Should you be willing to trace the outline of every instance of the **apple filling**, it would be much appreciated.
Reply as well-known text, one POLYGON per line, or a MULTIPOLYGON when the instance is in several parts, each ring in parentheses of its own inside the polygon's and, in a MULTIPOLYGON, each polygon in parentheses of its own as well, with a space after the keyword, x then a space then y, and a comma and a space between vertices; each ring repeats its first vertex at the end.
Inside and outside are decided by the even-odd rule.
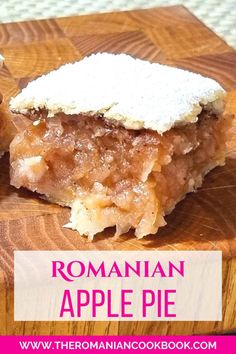
POLYGON ((156 233, 159 227, 165 225, 164 215, 170 213, 175 206, 186 194, 201 186, 204 175, 213 168, 224 163, 226 134, 229 122, 223 118, 203 110, 199 116, 197 123, 175 127, 161 135, 154 131, 148 130, 129 130, 106 121, 100 116, 66 115, 61 113, 52 118, 48 118, 42 113, 39 120, 28 126, 26 130, 16 136, 11 145, 11 184, 18 188, 24 187, 44 195, 49 200, 72 208, 71 219, 68 226, 76 230, 92 239, 95 234, 111 226, 116 226, 116 235, 127 232, 130 228, 134 228, 136 236, 140 238, 148 234, 156 233))

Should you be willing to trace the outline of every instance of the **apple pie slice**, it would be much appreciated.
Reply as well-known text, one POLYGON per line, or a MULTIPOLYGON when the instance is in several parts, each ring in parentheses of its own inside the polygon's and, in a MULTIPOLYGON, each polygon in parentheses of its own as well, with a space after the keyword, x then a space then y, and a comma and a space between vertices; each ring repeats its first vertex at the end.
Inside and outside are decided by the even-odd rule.
POLYGON ((202 183, 204 176, 216 166, 224 164, 227 131, 231 124, 231 120, 223 115, 225 90, 215 81, 187 71, 133 58, 124 54, 115 55, 104 53, 98 53, 73 64, 68 64, 32 82, 16 97, 12 99, 10 104, 13 112, 27 115, 33 122, 25 131, 17 135, 11 145, 11 184, 18 188, 24 187, 42 194, 49 200, 58 204, 71 207, 71 219, 67 226, 92 239, 94 235, 111 226, 116 226, 116 235, 127 232, 131 228, 135 228, 135 235, 140 238, 146 235, 156 233, 159 227, 165 225, 164 216, 172 211, 175 206, 189 192, 195 191, 202 183))

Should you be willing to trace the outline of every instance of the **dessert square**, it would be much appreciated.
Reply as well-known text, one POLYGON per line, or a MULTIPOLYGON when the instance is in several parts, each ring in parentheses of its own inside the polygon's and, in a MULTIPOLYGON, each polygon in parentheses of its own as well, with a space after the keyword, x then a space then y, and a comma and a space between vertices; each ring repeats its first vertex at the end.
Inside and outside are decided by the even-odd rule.
POLYGON ((138 238, 158 232, 158 228, 165 225, 165 217, 187 193, 194 191, 201 186, 204 176, 215 167, 224 164, 225 160, 227 133, 232 123, 230 117, 223 115, 225 91, 216 81, 191 72, 133 58, 124 54, 97 53, 74 64, 68 64, 32 82, 17 96, 11 100, 10 105, 13 112, 23 114, 32 119, 32 124, 16 136, 10 147, 11 175, 11 184, 18 188, 25 187, 42 195, 52 202, 71 207, 71 217, 68 226, 91 239, 107 227, 116 226, 116 235, 122 234, 133 228, 138 238))

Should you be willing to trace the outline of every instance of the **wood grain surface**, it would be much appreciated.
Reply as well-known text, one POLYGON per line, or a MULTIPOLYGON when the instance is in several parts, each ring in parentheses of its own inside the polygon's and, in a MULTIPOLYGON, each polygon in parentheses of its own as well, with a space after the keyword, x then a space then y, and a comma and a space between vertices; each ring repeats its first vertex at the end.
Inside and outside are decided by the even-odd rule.
MULTIPOLYGON (((69 219, 69 210, 43 201, 35 194, 23 189, 18 191, 9 185, 8 166, 8 154, 1 160, 0 181, 0 334, 56 335, 85 334, 155 335, 221 333, 236 329, 236 176, 236 160, 231 158, 236 156, 236 139, 229 142, 229 158, 225 167, 217 168, 208 175, 201 189, 195 194, 188 195, 167 218, 168 226, 161 229, 157 236, 150 236, 138 241, 131 232, 118 238, 113 237, 114 229, 109 229, 98 235, 92 243, 77 233, 62 227, 69 219), (13 322, 13 250, 60 250, 72 250, 100 249, 115 250, 223 250, 223 321, 219 322, 77 322, 13 322)), ((185 8, 180 5, 166 8, 84 16, 6 24, 0 26, 0 51, 5 57, 5 65, 0 74, 0 91, 4 94, 5 106, 5 113, 8 100, 27 84, 32 79, 65 63, 77 60, 93 52, 104 51, 115 53, 124 52, 141 58, 189 69, 217 79, 229 92, 227 103, 227 112, 234 114, 236 110, 236 52, 206 27, 185 8)))

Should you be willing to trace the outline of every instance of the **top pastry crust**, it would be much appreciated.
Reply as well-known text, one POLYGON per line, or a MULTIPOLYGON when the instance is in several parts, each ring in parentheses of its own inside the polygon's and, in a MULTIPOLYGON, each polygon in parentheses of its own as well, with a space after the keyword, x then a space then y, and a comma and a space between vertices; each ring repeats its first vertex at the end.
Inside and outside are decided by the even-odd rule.
POLYGON ((10 101, 10 108, 17 113, 28 114, 32 111, 45 110, 49 119, 58 113, 62 112, 68 115, 75 114, 84 114, 88 116, 100 113, 106 120, 110 120, 129 129, 151 129, 161 134, 177 125, 197 122, 199 113, 204 109, 218 114, 223 111, 225 91, 215 80, 181 69, 137 59, 125 54, 119 54, 97 53, 72 64, 67 64, 52 72, 39 78, 32 82, 18 95, 10 101))

